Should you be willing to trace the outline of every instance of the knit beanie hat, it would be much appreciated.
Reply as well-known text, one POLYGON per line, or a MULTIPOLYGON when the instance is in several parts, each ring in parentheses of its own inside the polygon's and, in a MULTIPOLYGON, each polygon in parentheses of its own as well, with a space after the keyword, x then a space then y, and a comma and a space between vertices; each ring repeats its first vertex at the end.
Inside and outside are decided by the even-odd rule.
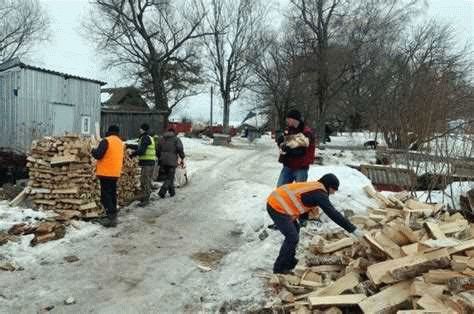
POLYGON ((322 183, 328 192, 329 192, 329 188, 332 188, 337 191, 339 187, 339 181, 337 177, 334 174, 330 173, 328 174, 326 174, 318 180, 318 181, 322 183))
POLYGON ((147 123, 143 123, 140 127, 140 129, 141 129, 146 132, 149 130, 149 125, 147 123))
POLYGON ((116 125, 110 125, 108 128, 108 133, 117 133, 118 135, 119 131, 119 127, 116 125))
POLYGON ((287 118, 291 118, 296 120, 301 121, 301 114, 298 110, 294 109, 290 109, 286 115, 287 118))

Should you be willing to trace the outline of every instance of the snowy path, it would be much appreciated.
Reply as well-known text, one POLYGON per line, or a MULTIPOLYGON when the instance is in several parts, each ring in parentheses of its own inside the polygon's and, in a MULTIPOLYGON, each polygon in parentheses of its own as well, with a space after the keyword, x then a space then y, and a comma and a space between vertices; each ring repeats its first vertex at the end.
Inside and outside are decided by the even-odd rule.
MULTIPOLYGON (((202 310, 211 310, 226 298, 226 277, 220 273, 220 266, 210 272, 201 272, 191 257, 195 253, 216 250, 229 253, 237 250, 249 241, 246 225, 238 224, 240 214, 250 208, 242 208, 242 198, 251 198, 248 206, 258 206, 260 221, 250 228, 258 228, 263 222, 264 198, 278 175, 279 166, 275 161, 269 167, 262 163, 270 158, 274 160, 274 147, 262 145, 248 149, 207 147, 214 156, 192 174, 191 183, 183 189, 178 189, 176 197, 157 200, 145 208, 133 208, 127 213, 122 213, 121 223, 117 229, 107 230, 95 226, 81 237, 46 244, 56 248, 36 255, 37 259, 24 266, 25 270, 18 272, 2 272, 0 286, 0 313, 20 312, 32 313, 45 306, 55 305, 53 312, 147 312, 154 311, 171 313, 202 310), (81 261, 69 264, 62 259, 68 255, 77 255, 81 261), (67 306, 62 303, 69 296, 76 298, 76 304, 67 306), (254 189, 255 185, 268 185, 258 191, 254 189), (242 211, 234 215, 233 210, 242 211)), ((257 236, 250 232, 251 242, 257 236)), ((190 167, 195 162, 191 154, 190 167)))
MULTIPOLYGON (((34 313, 47 306, 54 306, 53 313, 187 313, 258 309, 268 300, 269 289, 265 289, 265 282, 256 273, 270 272, 282 240, 282 235, 277 231, 268 231, 269 235, 263 242, 257 237, 263 227, 271 222, 265 208, 265 201, 275 184, 282 166, 277 161, 277 150, 274 142, 269 136, 251 145, 239 138, 232 139, 235 147, 228 148, 209 145, 198 139, 182 139, 186 150, 190 184, 179 190, 174 198, 156 199, 145 209, 131 206, 121 211, 119 227, 110 230, 87 222, 80 222, 80 231, 70 227, 64 239, 30 247, 31 236, 23 236, 18 244, 10 242, 0 247, 0 260, 7 259, 23 267, 22 271, 0 272, 0 313, 34 313), (64 257, 71 255, 79 257, 79 261, 72 263, 64 262, 64 257), (207 266, 205 261, 211 261, 211 271, 203 272, 197 265, 207 266), (77 303, 66 306, 63 301, 72 296, 77 303)), ((325 157, 332 166, 311 166, 308 179, 313 180, 328 172, 334 172, 341 180, 340 191, 331 198, 337 208, 364 212, 370 201, 361 188, 371 182, 358 171, 339 164, 358 158, 354 153, 346 155, 325 150, 325 157)), ((28 209, 11 208, 0 201, 0 230, 7 230, 12 224, 46 214, 28 209)), ((322 228, 335 228, 333 222, 309 227, 313 233, 322 228)), ((307 242, 311 238, 303 233, 301 243, 307 242)))

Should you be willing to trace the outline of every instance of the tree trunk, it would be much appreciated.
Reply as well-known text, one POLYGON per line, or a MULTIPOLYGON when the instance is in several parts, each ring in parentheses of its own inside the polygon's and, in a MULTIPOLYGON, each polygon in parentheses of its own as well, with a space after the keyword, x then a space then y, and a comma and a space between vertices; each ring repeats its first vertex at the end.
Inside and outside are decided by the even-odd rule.
POLYGON ((167 112, 164 116, 163 126, 163 131, 167 129, 168 124, 168 120, 171 113, 168 107, 168 100, 161 71, 161 65, 157 63, 152 65, 151 74, 153 82, 153 88, 155 104, 155 110, 163 110, 167 112))
POLYGON ((229 134, 229 125, 230 107, 230 102, 229 95, 225 95, 224 97, 223 116, 223 131, 225 134, 229 134))

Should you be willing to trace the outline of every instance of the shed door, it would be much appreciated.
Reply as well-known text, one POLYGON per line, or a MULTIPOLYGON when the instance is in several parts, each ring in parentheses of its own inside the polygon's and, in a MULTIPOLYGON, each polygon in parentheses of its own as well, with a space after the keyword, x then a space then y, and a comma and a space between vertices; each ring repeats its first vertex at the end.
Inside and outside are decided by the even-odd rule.
POLYGON ((53 107, 53 135, 58 136, 62 136, 66 132, 72 132, 74 124, 74 107, 69 105, 53 104, 52 109, 53 107))

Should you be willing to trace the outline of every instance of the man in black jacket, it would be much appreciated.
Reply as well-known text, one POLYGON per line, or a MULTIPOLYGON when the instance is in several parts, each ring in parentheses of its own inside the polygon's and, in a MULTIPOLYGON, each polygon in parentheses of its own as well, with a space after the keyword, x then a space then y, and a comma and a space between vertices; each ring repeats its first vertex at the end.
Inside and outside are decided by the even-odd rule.
POLYGON ((145 123, 141 125, 139 132, 140 132, 139 142, 138 146, 134 145, 127 145, 128 148, 132 148, 134 151, 130 155, 131 157, 138 156, 139 160, 139 165, 141 168, 141 174, 140 181, 143 194, 139 206, 145 206, 149 204, 151 192, 152 184, 152 180, 156 159, 156 150, 155 141, 153 137, 148 134, 149 128, 148 124, 145 123))
POLYGON ((182 160, 179 162, 184 163, 185 154, 184 153, 183 145, 180 139, 176 136, 176 132, 173 128, 169 128, 167 132, 164 133, 159 143, 157 150, 157 154, 159 162, 160 168, 164 176, 164 182, 159 192, 159 196, 163 199, 168 191, 171 198, 175 195, 174 179, 176 168, 178 164, 178 156, 182 160))

